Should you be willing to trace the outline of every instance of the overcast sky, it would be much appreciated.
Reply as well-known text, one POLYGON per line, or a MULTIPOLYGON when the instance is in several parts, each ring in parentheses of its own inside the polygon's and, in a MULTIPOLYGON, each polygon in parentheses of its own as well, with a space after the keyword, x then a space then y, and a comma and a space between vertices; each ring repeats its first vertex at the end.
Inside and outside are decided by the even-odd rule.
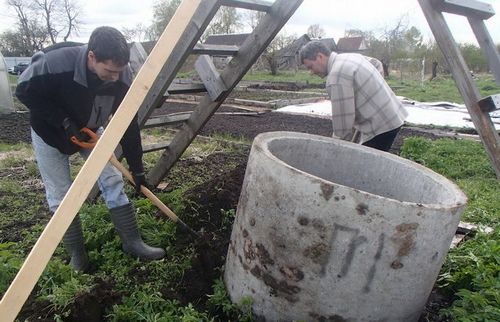
MULTIPOLYGON (((350 29, 372 30, 378 32, 384 28, 394 26, 401 17, 406 15, 410 26, 415 25, 427 39, 432 37, 417 0, 305 0, 284 28, 284 32, 290 35, 294 34, 301 35, 306 33, 308 25, 319 24, 326 32, 326 37, 333 37, 336 41, 343 36, 345 30, 350 29)), ((102 25, 109 25, 120 29, 124 27, 133 27, 140 23, 147 26, 151 23, 154 0, 129 1, 117 0, 79 0, 84 7, 83 25, 79 36, 71 39, 86 42, 91 31, 96 27, 102 25)), ((476 43, 474 36, 466 19, 462 17, 451 15, 445 15, 456 40, 460 42, 467 42, 476 43)), ((491 4, 497 14, 485 22, 495 43, 500 43, 500 0, 481 0, 491 4)), ((10 11, 5 4, 6 0, 1 0, 0 11, 0 33, 12 27, 14 12, 10 11)))

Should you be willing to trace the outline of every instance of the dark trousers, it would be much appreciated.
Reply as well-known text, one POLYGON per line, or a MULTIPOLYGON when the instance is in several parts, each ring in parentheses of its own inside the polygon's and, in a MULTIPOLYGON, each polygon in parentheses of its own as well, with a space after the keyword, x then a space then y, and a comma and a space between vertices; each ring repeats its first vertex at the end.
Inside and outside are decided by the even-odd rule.
POLYGON ((363 143, 362 145, 374 148, 380 150, 385 151, 389 151, 397 135, 401 128, 402 127, 397 128, 387 132, 385 132, 376 136, 370 140, 363 143))

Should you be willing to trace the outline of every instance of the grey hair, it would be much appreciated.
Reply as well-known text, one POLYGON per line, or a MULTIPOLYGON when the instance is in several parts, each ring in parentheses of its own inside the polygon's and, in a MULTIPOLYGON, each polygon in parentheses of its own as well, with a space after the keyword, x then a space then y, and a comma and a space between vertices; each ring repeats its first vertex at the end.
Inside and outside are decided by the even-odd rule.
POLYGON ((331 55, 331 50, 329 50, 326 46, 326 45, 319 41, 310 41, 300 49, 299 54, 299 58, 301 63, 303 63, 305 59, 311 60, 315 60, 317 55, 317 54, 321 53, 327 56, 331 55))

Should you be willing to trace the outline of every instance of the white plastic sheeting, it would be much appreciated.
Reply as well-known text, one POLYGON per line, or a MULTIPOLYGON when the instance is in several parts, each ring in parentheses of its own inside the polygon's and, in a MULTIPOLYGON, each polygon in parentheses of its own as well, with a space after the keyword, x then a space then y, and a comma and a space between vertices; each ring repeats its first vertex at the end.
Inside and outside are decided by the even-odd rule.
MULTIPOLYGON (((459 128, 475 128, 470 119, 471 118, 465 106, 460 104, 445 102, 420 102, 411 100, 404 97, 399 97, 409 115, 405 122, 416 124, 426 125, 447 126, 459 128)), ((277 110, 277 112, 297 114, 313 115, 327 117, 331 117, 331 104, 329 100, 306 104, 286 106, 277 110)), ((500 113, 497 111, 492 114, 492 119, 495 124, 496 129, 500 129, 500 113)))

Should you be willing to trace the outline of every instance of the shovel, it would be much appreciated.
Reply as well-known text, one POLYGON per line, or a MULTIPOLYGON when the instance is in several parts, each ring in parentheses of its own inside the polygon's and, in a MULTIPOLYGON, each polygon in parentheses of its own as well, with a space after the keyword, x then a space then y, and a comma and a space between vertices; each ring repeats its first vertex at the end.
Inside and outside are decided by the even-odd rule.
MULTIPOLYGON (((144 195, 168 217, 174 222, 180 225, 182 229, 187 231, 200 239, 202 236, 191 228, 185 223, 171 210, 145 186, 141 185, 140 190, 144 195)), ((98 135, 88 128, 84 127, 80 131, 86 134, 91 138, 87 142, 78 140, 74 135, 70 139, 73 143, 83 148, 88 149, 92 149, 98 141, 98 135)), ((131 184, 135 186, 135 183, 132 175, 120 162, 113 153, 109 160, 113 166, 119 170, 128 180, 131 184)))

